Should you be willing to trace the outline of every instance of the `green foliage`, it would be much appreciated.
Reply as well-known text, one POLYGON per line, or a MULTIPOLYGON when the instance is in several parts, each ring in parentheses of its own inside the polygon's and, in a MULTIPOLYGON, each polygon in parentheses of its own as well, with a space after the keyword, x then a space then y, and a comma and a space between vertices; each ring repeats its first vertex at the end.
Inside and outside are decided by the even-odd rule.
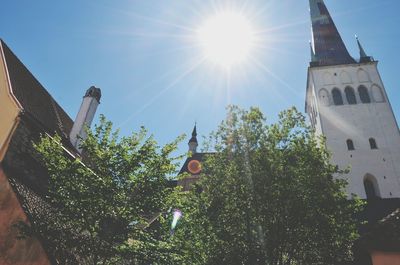
POLYGON ((147 228, 148 221, 169 209, 167 202, 174 193, 168 186, 169 177, 176 171, 176 158, 172 158, 171 154, 176 148, 179 139, 161 148, 144 128, 128 137, 118 137, 118 131, 113 131, 111 123, 102 116, 99 124, 93 131, 87 130, 87 138, 82 142, 83 158, 69 156, 63 147, 59 136, 42 138, 40 143, 35 145, 50 176, 48 197, 52 206, 52 213, 39 219, 35 227, 47 242, 54 255, 59 258, 59 263, 70 264, 74 263, 85 264, 122 264, 126 262, 133 264, 173 264, 174 255, 170 255, 169 236, 169 231, 162 228, 161 222, 147 228))
POLYGON ((185 217, 174 238, 175 243, 186 257, 181 264, 227 264, 231 265, 248 264, 288 265, 309 264, 345 264, 352 260, 352 244, 358 237, 354 215, 361 209, 361 202, 355 198, 349 200, 344 190, 346 185, 344 172, 329 163, 330 157, 323 140, 316 137, 311 129, 305 123, 305 118, 294 108, 282 112, 279 116, 279 121, 271 125, 267 125, 266 120, 260 110, 256 108, 245 111, 235 107, 229 107, 228 117, 210 137, 208 146, 217 152, 203 164, 203 173, 201 181, 197 185, 205 192, 199 193, 193 191, 183 195, 178 205, 184 210, 185 217))
POLYGON ((49 246, 60 264, 119 264, 244 265, 256 265, 345 264, 352 260, 351 246, 358 236, 354 217, 362 205, 358 199, 349 200, 344 190, 346 185, 345 172, 330 164, 330 154, 326 151, 324 140, 316 137, 313 131, 305 123, 305 118, 294 108, 280 113, 278 122, 268 125, 264 116, 257 107, 246 111, 233 106, 228 109, 228 117, 209 138, 207 147, 216 153, 208 156, 203 165, 202 177, 193 191, 181 192, 167 188, 168 176, 174 173, 176 166, 171 154, 176 148, 178 140, 161 148, 144 129, 127 137, 120 138, 112 129, 112 124, 102 117, 100 124, 92 131, 87 131, 88 137, 82 144, 84 159, 69 157, 60 143, 61 137, 45 137, 35 146, 50 174, 49 199, 53 210, 33 226, 37 234, 44 235, 49 246), (174 208, 182 209, 184 215, 172 237, 170 234, 171 216, 167 213, 174 208), (151 218, 157 220, 150 226, 146 225, 151 218))

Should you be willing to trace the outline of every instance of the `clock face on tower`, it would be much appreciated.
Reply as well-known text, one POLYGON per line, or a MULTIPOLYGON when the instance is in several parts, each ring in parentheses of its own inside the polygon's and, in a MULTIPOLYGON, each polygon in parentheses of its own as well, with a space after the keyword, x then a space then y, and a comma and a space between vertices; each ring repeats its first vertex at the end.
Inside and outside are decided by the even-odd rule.
POLYGON ((188 171, 192 174, 199 174, 201 171, 201 163, 197 160, 191 160, 188 164, 187 169, 188 167, 188 171))

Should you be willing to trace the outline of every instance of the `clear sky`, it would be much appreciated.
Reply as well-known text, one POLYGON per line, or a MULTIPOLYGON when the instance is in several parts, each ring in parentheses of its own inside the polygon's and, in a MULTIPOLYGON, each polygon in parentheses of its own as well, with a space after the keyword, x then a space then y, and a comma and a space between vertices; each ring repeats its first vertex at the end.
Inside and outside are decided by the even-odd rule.
MULTIPOLYGON (((206 135, 215 128, 224 117, 226 104, 236 104, 242 107, 259 106, 271 121, 275 120, 278 112, 293 105, 303 112, 305 93, 307 67, 310 59, 309 42, 311 37, 308 0, 234 0, 230 1, 206 0, 85 0, 52 1, 48 0, 2 0, 0 16, 0 36, 74 120, 86 89, 93 85, 102 88, 103 96, 97 113, 102 113, 126 134, 144 124, 161 144, 165 143, 184 133, 189 134, 197 120, 199 135, 206 135), (231 69, 229 77, 225 70, 209 61, 201 60, 203 51, 197 42, 196 30, 214 13, 226 9, 237 10, 243 13, 256 30, 259 37, 257 47, 253 49, 252 59, 231 69)), ((367 53, 380 61, 380 71, 396 116, 400 118, 399 64, 400 60, 400 0, 325 0, 327 5, 350 52, 354 57, 359 57, 354 35, 358 35, 367 53)), ((186 140, 179 149, 182 153, 187 151, 186 140)))

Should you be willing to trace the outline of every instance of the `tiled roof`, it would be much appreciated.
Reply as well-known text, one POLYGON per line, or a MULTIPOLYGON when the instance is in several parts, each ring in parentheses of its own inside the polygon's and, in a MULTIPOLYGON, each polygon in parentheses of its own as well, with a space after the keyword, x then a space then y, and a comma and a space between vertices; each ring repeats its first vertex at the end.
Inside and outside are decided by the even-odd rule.
POLYGON ((396 210, 378 222, 380 222, 380 223, 397 222, 400 224, 400 208, 397 208, 396 210))
POLYGON ((399 199, 391 199, 391 201, 383 200, 378 204, 387 210, 380 213, 386 212, 385 217, 381 218, 375 222, 371 222, 367 225, 361 231, 361 237, 358 243, 360 247, 369 251, 376 250, 374 251, 396 252, 398 253, 400 250, 400 208, 399 199), (387 206, 391 204, 392 208, 387 206), (393 207, 398 207, 396 208, 393 211, 393 207))
POLYGON ((386 218, 400 207, 400 199, 398 198, 389 198, 385 199, 377 199, 368 201, 367 205, 363 211, 357 218, 361 221, 368 221, 369 224, 372 225, 379 223, 381 220, 386 218))
POLYGON ((31 116, 44 127, 47 132, 51 134, 56 132, 68 139, 68 137, 74 122, 63 109, 58 104, 47 91, 16 56, 4 42, 0 39, 0 47, 4 53, 5 61, 8 71, 11 83, 12 91, 23 108, 25 113, 31 116))

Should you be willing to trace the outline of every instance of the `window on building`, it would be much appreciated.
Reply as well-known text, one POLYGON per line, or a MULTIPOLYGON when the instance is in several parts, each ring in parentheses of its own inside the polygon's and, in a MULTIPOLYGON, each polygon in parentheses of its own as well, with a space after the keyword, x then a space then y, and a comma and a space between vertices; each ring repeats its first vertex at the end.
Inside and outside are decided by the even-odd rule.
POLYGON ((382 91, 380 87, 376 85, 373 85, 371 89, 371 95, 372 99, 376 102, 383 102, 385 101, 382 91))
POLYGON ((378 149, 378 147, 375 139, 374 138, 370 138, 369 141, 371 150, 372 149, 378 149))
POLYGON ((370 103, 371 101, 370 96, 366 87, 364 86, 360 86, 358 89, 359 95, 362 103, 370 103))
POLYGON ((364 179, 364 186, 367 199, 375 199, 380 197, 379 194, 378 184, 374 176, 368 174, 364 179))
POLYGON ((349 139, 345 142, 347 143, 347 147, 349 151, 354 150, 355 150, 353 141, 350 139, 349 139))
POLYGON ((350 104, 357 104, 357 102, 354 90, 352 87, 346 87, 345 89, 345 93, 347 101, 350 104))
POLYGON ((335 105, 343 105, 343 100, 342 95, 339 89, 335 88, 332 91, 332 97, 335 105))
POLYGON ((322 88, 319 92, 319 98, 321 102, 324 106, 329 106, 330 104, 330 99, 329 92, 324 88, 322 88))

